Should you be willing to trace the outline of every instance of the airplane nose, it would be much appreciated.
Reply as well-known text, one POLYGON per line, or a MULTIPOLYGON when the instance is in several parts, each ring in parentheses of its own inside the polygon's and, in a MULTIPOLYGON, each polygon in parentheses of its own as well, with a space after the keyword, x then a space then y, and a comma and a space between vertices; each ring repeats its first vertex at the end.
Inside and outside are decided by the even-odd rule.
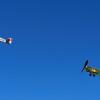
POLYGON ((7 41, 8 44, 11 44, 13 40, 12 38, 8 38, 7 41))

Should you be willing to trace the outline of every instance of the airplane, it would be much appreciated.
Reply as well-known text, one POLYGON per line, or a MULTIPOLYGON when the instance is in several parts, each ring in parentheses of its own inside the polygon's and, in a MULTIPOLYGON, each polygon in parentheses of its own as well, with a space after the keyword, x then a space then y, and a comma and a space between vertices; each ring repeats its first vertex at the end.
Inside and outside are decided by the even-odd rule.
POLYGON ((88 60, 86 60, 83 68, 81 72, 85 71, 84 70, 89 73, 89 76, 93 76, 96 77, 94 76, 99 75, 100 77, 100 70, 96 68, 89 66, 88 65, 88 60))
POLYGON ((12 44, 13 40, 13 38, 7 38, 7 39, 0 37, 0 42, 2 42, 8 44, 12 44))

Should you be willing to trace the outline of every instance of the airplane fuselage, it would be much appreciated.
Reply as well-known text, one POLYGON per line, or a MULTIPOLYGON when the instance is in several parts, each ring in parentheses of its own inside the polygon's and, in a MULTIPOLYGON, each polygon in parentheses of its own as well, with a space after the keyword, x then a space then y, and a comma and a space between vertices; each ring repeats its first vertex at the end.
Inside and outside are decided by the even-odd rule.
POLYGON ((96 76, 94 75, 98 74, 98 70, 95 68, 88 66, 85 67, 86 72, 89 72, 90 77, 91 75, 96 76))

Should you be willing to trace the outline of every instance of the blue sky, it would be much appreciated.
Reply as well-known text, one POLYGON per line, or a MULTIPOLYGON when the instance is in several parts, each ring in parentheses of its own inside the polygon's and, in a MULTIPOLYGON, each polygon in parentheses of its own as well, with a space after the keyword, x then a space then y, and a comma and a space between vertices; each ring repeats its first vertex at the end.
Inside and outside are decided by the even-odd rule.
POLYGON ((1 60, 0 65, 0 99, 3 100, 91 100, 95 100, 99 99, 99 89, 100 77, 94 77, 96 78, 89 77, 87 73, 82 73, 80 72, 84 63, 87 58, 90 64, 99 68, 100 66, 100 60, 99 62, 100 56, 100 15, 100 1, 80 0, 75 0, 77 1, 72 0, 66 1, 68 0, 35 0, 37 1, 31 0, 15 0, 17 1, 12 0, 6 1, 8 0, 4 0, 0 2, 0 32, 1 36, 6 38, 9 37, 13 37, 14 41, 12 45, 0 44, 0 54, 1 60))

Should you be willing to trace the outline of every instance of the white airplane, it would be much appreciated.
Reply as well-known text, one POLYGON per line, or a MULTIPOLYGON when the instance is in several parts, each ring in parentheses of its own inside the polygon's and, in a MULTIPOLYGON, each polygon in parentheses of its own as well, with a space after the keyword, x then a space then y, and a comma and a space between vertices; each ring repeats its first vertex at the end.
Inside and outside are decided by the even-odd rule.
POLYGON ((13 38, 7 38, 7 39, 0 37, 0 42, 2 42, 8 44, 12 44, 13 40, 13 38))

